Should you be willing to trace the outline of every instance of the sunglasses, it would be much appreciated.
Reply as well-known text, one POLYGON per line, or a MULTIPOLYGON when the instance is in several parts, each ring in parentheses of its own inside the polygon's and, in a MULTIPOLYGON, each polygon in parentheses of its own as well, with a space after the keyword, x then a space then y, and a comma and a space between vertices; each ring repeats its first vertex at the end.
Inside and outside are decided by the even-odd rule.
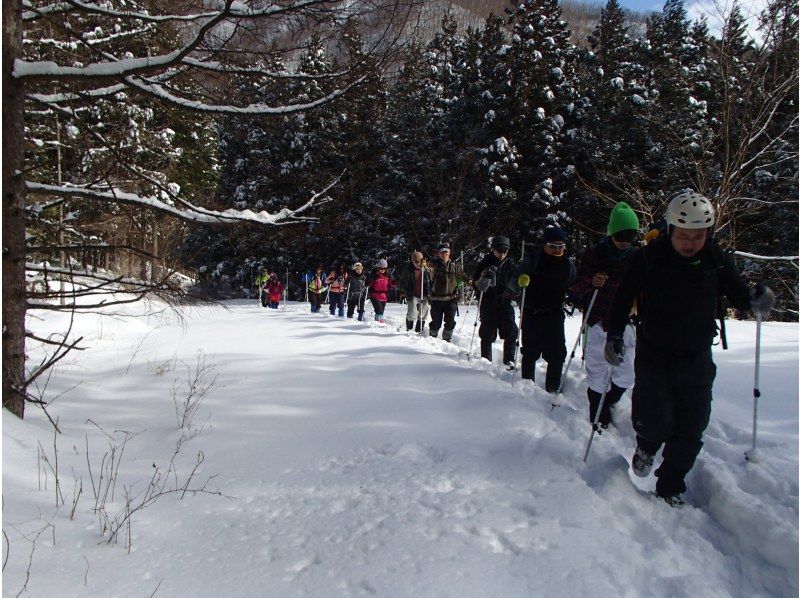
POLYGON ((565 249, 566 245, 565 243, 561 243, 547 242, 546 245, 550 248, 556 250, 561 250, 565 249))
POLYGON ((632 242, 636 239, 638 235, 637 231, 633 230, 624 230, 613 234, 612 237, 615 240, 619 242, 632 242))

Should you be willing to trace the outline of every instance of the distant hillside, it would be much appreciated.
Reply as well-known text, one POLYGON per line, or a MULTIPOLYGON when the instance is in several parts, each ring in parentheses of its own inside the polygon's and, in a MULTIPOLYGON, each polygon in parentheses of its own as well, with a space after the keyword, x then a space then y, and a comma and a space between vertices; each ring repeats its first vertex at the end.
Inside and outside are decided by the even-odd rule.
MULTIPOLYGON (((440 28, 442 15, 447 11, 451 11, 459 25, 460 30, 465 31, 468 27, 481 28, 489 14, 505 15, 505 9, 513 6, 509 0, 431 0, 425 2, 417 34, 423 40, 429 40, 440 28)), ((592 32, 598 21, 603 4, 596 2, 589 3, 576 0, 563 0, 561 4, 563 18, 569 25, 574 43, 585 44, 587 36, 592 32)), ((637 35, 643 34, 645 21, 647 17, 646 13, 627 11, 632 34, 637 35)))

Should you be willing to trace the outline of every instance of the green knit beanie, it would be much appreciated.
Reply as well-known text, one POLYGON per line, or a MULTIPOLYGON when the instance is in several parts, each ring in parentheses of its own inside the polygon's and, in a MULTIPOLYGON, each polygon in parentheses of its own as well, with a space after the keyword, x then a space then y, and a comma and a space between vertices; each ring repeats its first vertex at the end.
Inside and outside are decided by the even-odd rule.
POLYGON ((627 203, 623 202, 618 202, 612 210, 607 229, 607 234, 610 236, 618 232, 625 230, 639 230, 639 223, 637 215, 627 203))

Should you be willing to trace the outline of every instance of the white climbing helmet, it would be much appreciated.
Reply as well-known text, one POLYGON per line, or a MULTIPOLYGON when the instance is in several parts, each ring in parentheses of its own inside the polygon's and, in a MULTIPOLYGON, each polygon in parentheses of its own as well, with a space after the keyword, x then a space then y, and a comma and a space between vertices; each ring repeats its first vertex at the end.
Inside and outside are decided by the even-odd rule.
POLYGON ((687 189, 672 198, 666 210, 666 220, 669 225, 686 229, 703 229, 712 227, 715 222, 715 212, 712 204, 705 196, 687 189))

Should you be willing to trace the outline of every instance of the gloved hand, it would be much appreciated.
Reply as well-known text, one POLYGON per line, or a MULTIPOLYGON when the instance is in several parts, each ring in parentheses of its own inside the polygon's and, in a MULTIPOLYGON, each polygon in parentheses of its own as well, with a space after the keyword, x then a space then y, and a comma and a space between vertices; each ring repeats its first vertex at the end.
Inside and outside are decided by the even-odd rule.
POLYGON ((480 293, 484 293, 492 284, 493 281, 489 278, 483 275, 477 282, 475 286, 477 291, 480 293))
POLYGON ((520 288, 525 288, 529 286, 530 282, 530 276, 527 274, 521 274, 518 278, 518 279, 517 283, 520 288))
POLYGON ((605 345, 604 352, 604 356, 607 363, 613 366, 619 366, 622 362, 626 349, 622 338, 616 337, 609 337, 605 345))
POLYGON ((601 272, 597 272, 593 277, 591 283, 593 287, 598 288, 603 287, 606 282, 608 278, 607 274, 601 272))
POLYGON ((754 313, 760 314, 763 316, 767 315, 775 305, 775 296, 773 291, 767 286, 762 283, 758 283, 750 290, 751 306, 754 313))

